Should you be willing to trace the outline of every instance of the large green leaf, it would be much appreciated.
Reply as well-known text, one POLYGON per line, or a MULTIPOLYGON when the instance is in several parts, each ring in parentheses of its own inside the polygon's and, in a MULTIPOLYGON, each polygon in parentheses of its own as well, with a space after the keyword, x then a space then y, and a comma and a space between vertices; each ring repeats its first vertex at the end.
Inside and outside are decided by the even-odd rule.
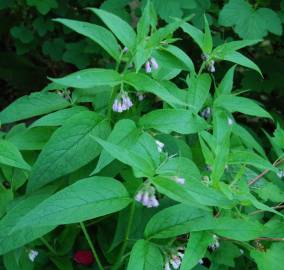
POLYGON ((54 93, 47 93, 40 92, 36 93, 33 93, 28 96, 24 96, 18 99, 12 103, 6 108, 0 112, 0 121, 2 124, 9 123, 25 119, 44 114, 64 108, 68 107, 70 104, 68 101, 59 95, 54 93))
POLYGON ((55 227, 53 226, 45 226, 31 229, 27 228, 15 229, 21 218, 26 215, 35 207, 50 196, 54 192, 55 188, 53 187, 47 187, 27 197, 18 198, 18 201, 9 209, 7 214, 0 220, 0 255, 22 246, 40 237, 50 231, 55 227))
POLYGON ((221 107, 225 109, 230 112, 240 112, 249 115, 261 117, 266 117, 271 118, 271 117, 268 112, 267 112, 254 101, 248 98, 231 95, 221 95, 215 100, 214 105, 215 106, 221 107))
POLYGON ((100 17, 100 18, 108 27, 121 42, 122 44, 131 50, 134 48, 136 40, 136 34, 130 25, 119 17, 113 14, 103 10, 102 9, 90 8, 90 10, 100 17))
POLYGON ((103 86, 107 85, 112 86, 119 84, 121 82, 121 78, 119 74, 116 71, 108 69, 90 68, 91 69, 86 69, 79 71, 73 73, 61 78, 49 78, 54 82, 68 87, 83 88, 91 88, 97 86, 103 86))
POLYGON ((30 170, 30 166, 23 158, 17 147, 13 144, 11 142, 0 139, 0 164, 2 164, 18 168, 28 170, 30 170))
POLYGON ((199 132, 203 130, 207 127, 206 121, 200 117, 187 110, 179 109, 159 109, 161 110, 156 110, 149 113, 140 118, 139 124, 145 128, 152 128, 158 130, 162 132, 169 133, 174 131, 183 134, 190 134, 199 132))
POLYGON ((32 229, 37 227, 48 226, 55 226, 63 224, 67 224, 76 223, 102 216, 118 211, 126 207, 131 201, 127 191, 123 185, 118 181, 112 178, 104 177, 97 177, 92 177, 80 180, 56 193, 45 200, 33 209, 26 215, 22 217, 16 227, 16 229, 28 228, 32 229))
POLYGON ((86 22, 79 21, 75 20, 65 19, 55 19, 55 21, 59 22, 77 32, 78 33, 83 35, 89 38, 97 43, 103 48, 117 61, 119 60, 120 54, 120 48, 118 44, 116 39, 111 32, 103 27, 93 24, 86 22))
POLYGON ((129 262, 127 268, 127 270, 159 270, 163 269, 163 257, 161 253, 161 252, 157 246, 147 241, 143 240, 138 240, 132 249, 130 256, 129 262))
POLYGON ((189 225, 192 220, 211 214, 211 212, 198 209, 198 208, 191 207, 185 204, 177 204, 179 205, 172 206, 161 211, 156 214, 151 218, 146 227, 144 233, 146 238, 168 238, 173 237, 184 234, 190 232, 190 227, 189 225))
POLYGON ((186 248, 180 269, 183 270, 191 270, 194 266, 198 264, 199 260, 203 258, 206 252, 208 247, 212 242, 212 236, 207 232, 192 232, 190 235, 190 239, 186 248))
POLYGON ((71 118, 61 127, 54 132, 50 140, 45 146, 39 156, 32 169, 31 175, 28 184, 28 190, 31 191, 36 189, 60 177, 76 170, 92 161, 100 152, 100 147, 91 137, 91 135, 106 138, 109 132, 109 125, 107 121, 102 119, 100 116, 93 112, 86 111, 75 115, 71 118))

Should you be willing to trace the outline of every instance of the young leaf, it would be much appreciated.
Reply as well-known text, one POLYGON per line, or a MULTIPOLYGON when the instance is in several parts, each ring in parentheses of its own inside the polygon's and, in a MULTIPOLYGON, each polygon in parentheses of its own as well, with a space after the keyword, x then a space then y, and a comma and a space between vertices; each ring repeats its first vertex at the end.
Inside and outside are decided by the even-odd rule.
POLYGON ((226 73, 220 84, 217 89, 217 93, 220 94, 230 94, 233 88, 233 84, 234 74, 236 66, 235 64, 234 66, 229 69, 226 73))
POLYGON ((215 100, 214 105, 214 106, 219 107, 221 107, 228 111, 232 113, 236 112, 240 112, 249 115, 254 116, 271 118, 271 117, 268 112, 267 112, 254 101, 248 98, 231 95, 221 95, 215 100))
POLYGON ((204 21, 205 21, 204 25, 205 31, 203 41, 203 52, 209 54, 212 52, 213 44, 212 36, 211 33, 207 19, 205 15, 204 16, 204 21))
POLYGON ((191 36, 196 43, 197 43, 201 50, 203 49, 203 47, 204 35, 202 31, 201 31, 197 28, 188 23, 184 22, 181 26, 184 32, 191 36))
POLYGON ((197 133, 203 130, 207 127, 206 121, 200 117, 187 110, 179 109, 162 109, 160 110, 156 110, 149 113, 140 118, 139 125, 147 129, 152 128, 158 130, 162 132, 169 133, 174 131, 183 134, 190 134, 197 133))
POLYGON ((137 27, 137 43, 138 43, 143 39, 147 37, 150 29, 151 17, 151 11, 152 5, 151 1, 147 1, 146 5, 145 6, 141 17, 138 22, 137 27))
POLYGON ((49 78, 54 82, 68 87, 83 88, 91 88, 97 86, 104 86, 106 85, 113 86, 117 85, 121 83, 121 79, 120 75, 116 71, 108 69, 89 68, 91 69, 87 69, 75 72, 64 77, 60 78, 49 78))
POLYGON ((18 168, 26 170, 30 170, 30 166, 23 158, 17 147, 13 144, 11 142, 0 139, 0 164, 2 164, 18 168))
POLYGON ((93 112, 86 111, 75 115, 71 118, 61 127, 54 132, 50 140, 45 146, 39 156, 32 169, 31 175, 28 184, 28 191, 34 190, 60 177, 76 170, 92 161, 100 152, 100 147, 91 137, 91 135, 106 138, 109 132, 109 125, 107 121, 102 119, 100 116, 93 112))
POLYGON ((186 248, 182 262, 180 270, 191 270, 194 266, 198 264, 199 260, 203 258, 206 252, 208 247, 212 242, 212 236, 207 232, 192 232, 190 235, 190 240, 186 248))
POLYGON ((90 10, 100 17, 100 18, 108 27, 121 42, 124 46, 131 50, 134 49, 135 44, 136 40, 136 34, 130 25, 119 17, 102 9, 90 8, 90 10))
POLYGON ((146 227, 144 234, 147 239, 154 238, 169 238, 184 234, 190 232, 190 227, 189 225, 192 220, 208 215, 211 215, 211 212, 192 207, 185 204, 177 204, 177 205, 169 207, 160 211, 151 218, 146 227))
POLYGON ((111 32, 103 27, 93 24, 86 22, 79 21, 75 20, 65 19, 55 19, 54 21, 61 23, 66 26, 80 34, 84 35, 92 40, 97 43, 104 49, 117 61, 119 60, 120 54, 120 47, 116 39, 111 32))
POLYGON ((147 241, 143 240, 138 240, 132 249, 130 256, 129 262, 127 268, 127 270, 161 270, 163 267, 164 262, 163 261, 163 257, 159 248, 155 245, 147 241))
MULTIPOLYGON (((107 139, 107 141, 120 146, 124 148, 129 148, 135 143, 138 138, 139 132, 136 127, 135 123, 132 121, 127 119, 123 119, 118 122, 117 123, 107 139)), ((101 154, 95 170, 91 173, 93 174, 97 173, 105 167, 111 162, 114 160, 114 157, 105 150, 103 150, 101 154)))
POLYGON ((122 162, 136 169, 140 172, 145 176, 151 176, 155 173, 155 168, 151 160, 148 159, 138 153, 117 145, 100 139, 93 136, 93 140, 98 142, 110 155, 122 162))
POLYGON ((38 92, 30 94, 29 96, 24 96, 18 99, 12 103, 6 108, 0 112, 0 122, 3 124, 9 123, 21 120, 48 113, 68 107, 70 104, 68 101, 59 95, 54 93, 47 93, 38 92))
POLYGON ((75 106, 73 107, 61 110, 48 114, 40 118, 34 122, 28 127, 30 128, 47 126, 60 126, 64 124, 66 122, 65 121, 74 116, 74 115, 83 111, 87 111, 87 108, 82 106, 75 106))
POLYGON ((27 214, 21 218, 15 229, 18 230, 24 228, 28 228, 32 229, 37 227, 50 226, 57 226, 63 224, 67 224, 76 223, 113 213, 125 208, 131 201, 126 189, 120 182, 112 178, 104 177, 97 177, 92 177, 80 180, 73 184, 61 190, 48 198, 38 205, 27 214))

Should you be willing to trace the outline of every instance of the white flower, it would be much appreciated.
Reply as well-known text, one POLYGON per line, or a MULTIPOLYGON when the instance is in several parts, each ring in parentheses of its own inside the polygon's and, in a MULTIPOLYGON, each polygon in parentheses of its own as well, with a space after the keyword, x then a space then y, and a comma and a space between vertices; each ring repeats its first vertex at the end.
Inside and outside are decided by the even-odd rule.
POLYGON ((231 126, 232 126, 234 122, 232 118, 229 117, 228 120, 228 125, 231 126))
POLYGON ((213 244, 209 245, 209 247, 213 250, 215 250, 219 248, 220 246, 220 244, 218 240, 218 236, 217 235, 213 235, 213 240, 214 240, 213 244))
POLYGON ((129 51, 128 47, 124 47, 122 51, 124 52, 122 53, 127 53, 129 51))
POLYGON ((28 256, 30 260, 30 261, 34 262, 35 258, 38 256, 39 252, 35 250, 33 250, 31 249, 28 254, 28 256))
POLYGON ((176 176, 173 177, 173 178, 175 182, 182 185, 185 184, 185 178, 180 177, 176 176))
POLYGON ((157 140, 154 141, 156 142, 158 151, 161 152, 163 151, 164 145, 163 143, 157 140))
POLYGON ((144 95, 142 93, 138 93, 136 94, 137 96, 139 101, 145 100, 144 99, 144 95))
POLYGON ((203 260, 204 259, 201 259, 197 262, 202 265, 204 263, 203 260))
POLYGON ((166 262, 164 270, 171 270, 169 262, 166 262))
POLYGON ((277 172, 277 176, 280 178, 283 178, 284 176, 284 170, 280 170, 277 172))
POLYGON ((180 267, 181 263, 181 258, 178 256, 174 256, 170 261, 170 262, 174 269, 178 269, 180 267))
POLYGON ((240 253, 243 254, 244 254, 244 250, 242 249, 240 249, 240 253))

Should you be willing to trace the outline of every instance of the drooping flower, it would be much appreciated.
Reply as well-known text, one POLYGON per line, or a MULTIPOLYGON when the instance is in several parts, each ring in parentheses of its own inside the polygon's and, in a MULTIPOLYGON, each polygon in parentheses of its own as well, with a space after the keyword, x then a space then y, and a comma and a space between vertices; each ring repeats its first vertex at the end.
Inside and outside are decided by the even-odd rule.
POLYGON ((200 113, 203 118, 207 119, 211 117, 212 113, 211 108, 210 107, 206 107, 203 111, 200 112, 202 113, 200 113))
POLYGON ((85 265, 87 266, 93 264, 94 260, 94 258, 92 252, 89 250, 80 250, 76 251, 73 257, 73 260, 79 264, 85 265))
POLYGON ((159 68, 159 64, 158 63, 154 57, 152 57, 147 61, 146 61, 145 65, 145 69, 146 73, 151 73, 153 67, 154 70, 157 70, 159 68))
POLYGON ((112 108, 114 112, 118 112, 120 113, 127 110, 133 106, 133 104, 127 93, 123 92, 125 93, 119 95, 114 101, 112 108))
POLYGON ((210 60, 207 66, 207 70, 212 73, 214 73, 216 71, 215 66, 215 61, 214 60, 210 60))
POLYGON ((209 244, 209 249, 210 247, 213 251, 219 248, 220 247, 220 243, 218 239, 218 236, 217 235, 213 235, 213 242, 210 246, 209 244))
POLYGON ((129 51, 128 47, 124 47, 122 51, 123 53, 127 53, 129 51))
POLYGON ((152 70, 151 65, 149 61, 147 61, 145 65, 145 69, 146 73, 151 73, 152 70))
POLYGON ((174 176, 173 179, 175 182, 182 185, 185 184, 185 178, 176 176, 174 176))
POLYGON ((139 101, 140 101, 144 100, 144 96, 143 93, 138 93, 136 94, 139 101))
POLYGON ((166 261, 164 270, 171 270, 169 262, 167 262, 166 261))
POLYGON ((156 70, 160 67, 159 66, 155 58, 153 56, 152 58, 151 56, 150 61, 154 70, 156 70))
POLYGON ((147 207, 148 208, 158 207, 159 206, 159 202, 156 197, 155 192, 155 188, 152 186, 146 186, 139 190, 135 197, 135 200, 141 203, 142 203, 142 205, 147 207))
POLYGON ((229 117, 228 120, 228 125, 231 126, 232 126, 234 122, 232 118, 229 117))
POLYGON ((174 269, 178 269, 180 267, 182 260, 183 259, 176 255, 172 257, 170 261, 170 263, 174 269))
POLYGON ((164 143, 160 142, 159 140, 155 140, 156 144, 157 144, 157 148, 159 152, 162 152, 164 147, 164 143))
POLYGON ((28 254, 28 256, 30 260, 30 261, 34 262, 35 258, 39 255, 39 252, 35 250, 33 250, 31 249, 28 254))

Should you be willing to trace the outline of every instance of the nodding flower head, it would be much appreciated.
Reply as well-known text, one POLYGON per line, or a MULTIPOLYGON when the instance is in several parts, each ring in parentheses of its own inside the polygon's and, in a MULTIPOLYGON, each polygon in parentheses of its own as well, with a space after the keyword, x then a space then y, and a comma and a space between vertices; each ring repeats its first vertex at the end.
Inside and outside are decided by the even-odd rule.
POLYGON ((159 202, 156 197, 155 194, 155 188, 152 186, 146 186, 139 190, 135 197, 135 200, 141 203, 148 208, 158 207, 159 206, 159 202))
POLYGON ((123 93, 123 94, 116 98, 113 103, 112 108, 114 112, 118 112, 120 113, 126 110, 127 110, 133 106, 133 104, 131 100, 127 94, 128 93, 123 93))
POLYGON ((159 66, 155 58, 153 57, 151 57, 150 60, 152 66, 154 70, 156 70, 160 67, 159 66))
POLYGON ((144 99, 144 94, 142 93, 138 93, 136 94, 139 101, 145 100, 144 99))
POLYGON ((185 184, 185 178, 180 177, 176 176, 174 176, 173 179, 176 183, 183 185, 185 184))
POLYGON ((210 247, 213 251, 219 248, 220 247, 220 243, 218 239, 218 236, 217 235, 213 235, 213 242, 210 246, 209 244, 209 249, 210 247))
POLYGON ((129 51, 128 47, 124 47, 122 51, 123 53, 127 53, 129 51))
POLYGON ((164 147, 164 143, 160 142, 159 140, 155 140, 157 146, 158 152, 162 152, 164 147))
POLYGON ((151 73, 152 70, 151 65, 149 61, 147 61, 145 65, 145 69, 146 73, 151 73))
POLYGON ((210 60, 208 64, 207 65, 207 70, 212 73, 214 73, 216 71, 215 67, 214 63, 215 64, 214 60, 210 60))
POLYGON ((31 249, 28 254, 28 256, 30 260, 30 261, 34 262, 35 258, 38 256, 39 252, 35 250, 33 250, 31 249))
POLYGON ((229 117, 227 121, 228 121, 228 125, 231 126, 232 126, 234 122, 232 118, 229 117))
POLYGON ((205 109, 200 112, 202 113, 200 113, 202 117, 206 119, 210 118, 210 117, 212 114, 211 108, 210 107, 206 107, 205 109))

